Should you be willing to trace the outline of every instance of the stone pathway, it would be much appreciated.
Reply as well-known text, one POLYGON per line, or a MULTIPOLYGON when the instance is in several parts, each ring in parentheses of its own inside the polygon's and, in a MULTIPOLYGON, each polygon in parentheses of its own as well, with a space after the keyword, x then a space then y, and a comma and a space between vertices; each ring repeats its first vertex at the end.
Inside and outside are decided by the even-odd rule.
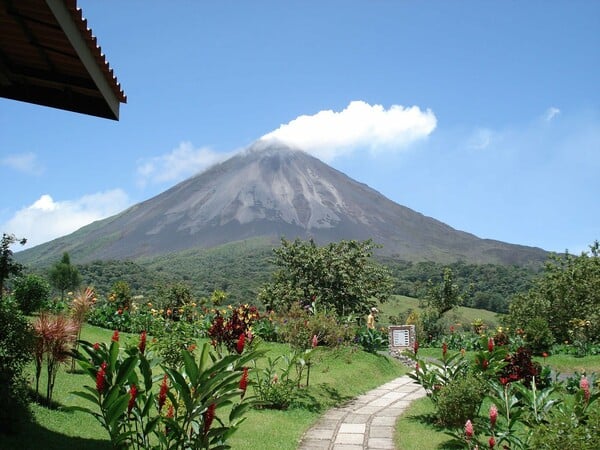
POLYGON ((393 436, 395 423, 398 416, 405 410, 412 400, 425 396, 425 391, 406 375, 385 384, 356 398, 344 406, 330 410, 310 429, 305 433, 298 448, 300 450, 394 450, 393 436))

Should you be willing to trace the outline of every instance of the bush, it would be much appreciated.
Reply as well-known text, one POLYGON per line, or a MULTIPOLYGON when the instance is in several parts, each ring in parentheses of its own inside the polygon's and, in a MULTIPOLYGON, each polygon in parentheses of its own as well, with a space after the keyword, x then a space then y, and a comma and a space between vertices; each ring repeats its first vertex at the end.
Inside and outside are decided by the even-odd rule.
POLYGON ((365 327, 361 327, 357 332, 356 337, 356 342, 362 347, 364 351, 371 353, 376 353, 379 351, 388 349, 388 333, 375 329, 369 329, 365 327))
POLYGON ((548 422, 534 428, 531 435, 530 448, 542 450, 569 449, 567 448, 582 450, 598 450, 598 436, 600 436, 600 408, 592 410, 587 420, 581 420, 574 414, 569 411, 560 410, 557 414, 552 415, 548 422))
POLYGON ((27 320, 15 305, 4 300, 0 304, 0 405, 0 432, 16 432, 24 421, 28 420, 29 416, 28 400, 26 382, 23 376, 23 369, 33 358, 33 336, 31 326, 27 320))
POLYGON ((533 353, 539 355, 550 350, 555 341, 555 339, 546 320, 539 317, 534 317, 527 325, 524 330, 525 334, 525 341, 528 348, 530 348, 533 353))
POLYGON ((460 427, 464 425, 467 420, 472 420, 477 414, 486 392, 486 383, 478 376, 469 372, 466 376, 453 378, 448 384, 443 387, 438 395, 436 407, 438 418, 443 425, 460 427))
POLYGON ((43 278, 38 275, 30 274, 26 276, 17 278, 13 282, 13 290, 14 298, 18 304, 23 313, 28 315, 41 309, 48 301, 50 297, 51 289, 50 284, 43 278))

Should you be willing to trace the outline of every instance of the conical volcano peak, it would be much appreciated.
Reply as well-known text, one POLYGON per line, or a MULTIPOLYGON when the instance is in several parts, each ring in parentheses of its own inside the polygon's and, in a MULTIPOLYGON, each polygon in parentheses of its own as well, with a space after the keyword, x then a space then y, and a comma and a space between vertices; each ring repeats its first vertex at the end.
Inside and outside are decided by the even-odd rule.
POLYGON ((241 154, 250 156, 251 155, 256 156, 291 155, 300 153, 303 154, 307 154, 304 150, 290 145, 282 141, 272 138, 267 139, 260 139, 256 141, 244 150, 241 154))

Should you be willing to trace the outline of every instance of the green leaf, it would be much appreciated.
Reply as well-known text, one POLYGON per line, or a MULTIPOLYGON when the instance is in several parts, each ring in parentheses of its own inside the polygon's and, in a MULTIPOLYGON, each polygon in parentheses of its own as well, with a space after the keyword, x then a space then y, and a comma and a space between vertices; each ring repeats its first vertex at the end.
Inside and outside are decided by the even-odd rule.
POLYGON ((190 352, 185 349, 182 354, 185 370, 189 378, 191 385, 195 386, 197 382, 199 370, 195 362, 194 358, 190 352))
POLYGON ((123 385, 124 381, 128 379, 133 370, 135 369, 138 359, 137 354, 128 358, 122 362, 119 368, 117 376, 114 382, 115 385, 123 385))
POLYGON ((100 403, 99 400, 98 395, 93 395, 89 392, 75 391, 76 392, 71 392, 71 394, 85 399, 97 405, 100 403))

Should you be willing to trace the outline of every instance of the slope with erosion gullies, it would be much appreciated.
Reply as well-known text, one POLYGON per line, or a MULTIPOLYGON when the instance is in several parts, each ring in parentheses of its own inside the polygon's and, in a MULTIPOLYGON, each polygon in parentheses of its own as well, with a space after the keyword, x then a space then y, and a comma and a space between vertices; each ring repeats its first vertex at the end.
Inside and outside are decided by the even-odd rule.
POLYGON ((65 250, 79 263, 93 260, 150 258, 191 249, 201 249, 257 238, 276 244, 281 236, 291 239, 312 237, 320 244, 347 239, 372 239, 383 246, 378 253, 404 260, 448 262, 461 260, 474 263, 538 264, 545 260, 547 253, 540 249, 479 238, 393 202, 365 184, 360 183, 302 151, 279 144, 259 142, 244 151, 173 187, 112 217, 93 223, 69 235, 19 253, 19 260, 26 262, 48 263, 59 258, 65 250))

